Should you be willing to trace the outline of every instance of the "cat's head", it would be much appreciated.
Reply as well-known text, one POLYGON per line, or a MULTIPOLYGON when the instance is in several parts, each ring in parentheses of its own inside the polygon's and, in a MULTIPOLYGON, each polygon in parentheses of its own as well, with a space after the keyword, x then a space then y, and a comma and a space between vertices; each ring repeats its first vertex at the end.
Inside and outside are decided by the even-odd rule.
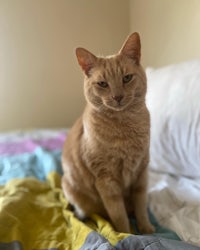
POLYGON ((133 33, 128 38, 120 50, 116 55, 105 57, 97 57, 85 49, 81 48, 76 48, 76 53, 78 61, 85 75, 84 85, 84 89, 86 100, 95 108, 101 111, 109 110, 120 111, 127 109, 132 108, 140 103, 144 103, 146 91, 146 76, 140 64, 140 55, 141 51, 140 38, 138 33, 133 33))

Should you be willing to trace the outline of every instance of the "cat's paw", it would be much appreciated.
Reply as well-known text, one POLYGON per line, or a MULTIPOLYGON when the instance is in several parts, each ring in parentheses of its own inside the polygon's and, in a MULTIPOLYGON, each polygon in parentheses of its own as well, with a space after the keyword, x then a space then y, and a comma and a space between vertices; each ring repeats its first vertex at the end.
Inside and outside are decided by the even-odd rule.
POLYGON ((149 223, 147 224, 142 224, 138 225, 139 232, 143 234, 151 234, 155 232, 155 227, 149 223))
POLYGON ((84 211, 79 208, 75 206, 74 211, 74 213, 75 217, 82 221, 85 221, 88 217, 84 211))

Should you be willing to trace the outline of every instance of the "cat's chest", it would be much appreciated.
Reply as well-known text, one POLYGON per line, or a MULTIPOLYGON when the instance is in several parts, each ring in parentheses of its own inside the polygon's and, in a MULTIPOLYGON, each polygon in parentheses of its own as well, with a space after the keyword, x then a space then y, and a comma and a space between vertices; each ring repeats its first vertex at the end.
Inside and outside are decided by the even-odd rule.
POLYGON ((134 182, 136 178, 138 171, 139 165, 144 154, 144 147, 138 147, 138 141, 137 143, 130 140, 118 140, 99 142, 97 138, 89 140, 91 139, 87 134, 87 142, 84 148, 84 159, 88 168, 89 168, 93 175, 98 178, 111 177, 115 180, 118 180, 118 183, 121 183, 122 190, 126 191, 134 182))
POLYGON ((144 149, 148 145, 149 137, 148 133, 140 133, 135 129, 129 129, 128 131, 122 130, 116 131, 104 132, 101 134, 99 133, 94 139, 92 144, 95 145, 96 149, 99 150, 103 150, 101 151, 105 153, 105 155, 112 155, 112 157, 118 157, 128 162, 132 160, 135 156, 136 155, 141 153, 144 149))
POLYGON ((107 150, 117 150, 118 152, 122 152, 126 151, 130 148, 134 148, 141 145, 146 143, 146 140, 149 136, 149 117, 144 115, 143 116, 138 114, 137 115, 130 113, 126 113, 122 117, 122 114, 116 117, 107 117, 101 114, 95 113, 89 113, 89 116, 86 116, 83 120, 84 136, 88 143, 91 147, 104 148, 107 150))
POLYGON ((121 126, 112 125, 105 123, 103 127, 92 124, 85 122, 84 125, 84 150, 83 150, 87 164, 87 165, 91 165, 91 170, 95 164, 99 166, 97 170, 102 168, 100 166, 109 165, 108 171, 115 173, 117 178, 122 176, 125 183, 129 183, 131 178, 135 175, 135 170, 137 169, 138 163, 146 150, 148 146, 149 142, 149 132, 147 127, 129 124, 128 125, 124 122, 121 126))

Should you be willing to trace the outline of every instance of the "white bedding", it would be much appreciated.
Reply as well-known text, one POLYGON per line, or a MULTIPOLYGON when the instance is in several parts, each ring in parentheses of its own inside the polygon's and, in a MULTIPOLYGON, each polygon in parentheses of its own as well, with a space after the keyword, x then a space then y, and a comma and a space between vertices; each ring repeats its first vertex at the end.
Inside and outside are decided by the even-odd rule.
POLYGON ((150 169, 150 187, 149 191, 150 205, 153 212, 161 224, 173 230, 184 240, 190 243, 200 246, 200 60, 192 60, 194 61, 185 62, 157 69, 147 68, 148 87, 147 98, 147 105, 150 111, 151 117, 151 122, 150 169))
POLYGON ((150 149, 151 155, 151 162, 150 164, 152 169, 166 172, 177 175, 184 175, 190 177, 200 177, 200 60, 193 60, 195 61, 186 62, 157 69, 148 69, 147 72, 148 83, 147 104, 151 114, 151 145, 150 149))
POLYGON ((181 239, 185 241, 195 245, 200 246, 200 178, 192 178, 192 179, 182 176, 177 177, 170 175, 166 173, 161 173, 153 171, 150 171, 149 176, 149 199, 150 207, 160 224, 169 228, 175 231, 181 239))

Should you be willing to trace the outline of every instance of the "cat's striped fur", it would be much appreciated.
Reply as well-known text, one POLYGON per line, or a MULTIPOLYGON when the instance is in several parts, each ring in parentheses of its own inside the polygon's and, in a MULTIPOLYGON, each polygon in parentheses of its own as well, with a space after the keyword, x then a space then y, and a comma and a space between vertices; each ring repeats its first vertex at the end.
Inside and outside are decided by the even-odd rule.
POLYGON ((76 216, 81 219, 89 216, 94 212, 110 219, 116 230, 124 232, 130 232, 130 227, 128 218, 128 214, 134 214, 136 218, 139 230, 143 233, 151 233, 155 230, 148 220, 146 203, 147 175, 147 167, 149 159, 149 145, 150 123, 149 113, 145 105, 146 85, 146 76, 140 64, 140 39, 138 33, 133 33, 126 41, 118 54, 103 58, 96 57, 91 53, 84 49, 80 48, 76 50, 78 61, 85 75, 84 86, 84 91, 87 102, 84 112, 74 125, 68 135, 64 146, 62 159, 64 174, 62 181, 62 185, 64 193, 68 201, 74 206, 76 216))

